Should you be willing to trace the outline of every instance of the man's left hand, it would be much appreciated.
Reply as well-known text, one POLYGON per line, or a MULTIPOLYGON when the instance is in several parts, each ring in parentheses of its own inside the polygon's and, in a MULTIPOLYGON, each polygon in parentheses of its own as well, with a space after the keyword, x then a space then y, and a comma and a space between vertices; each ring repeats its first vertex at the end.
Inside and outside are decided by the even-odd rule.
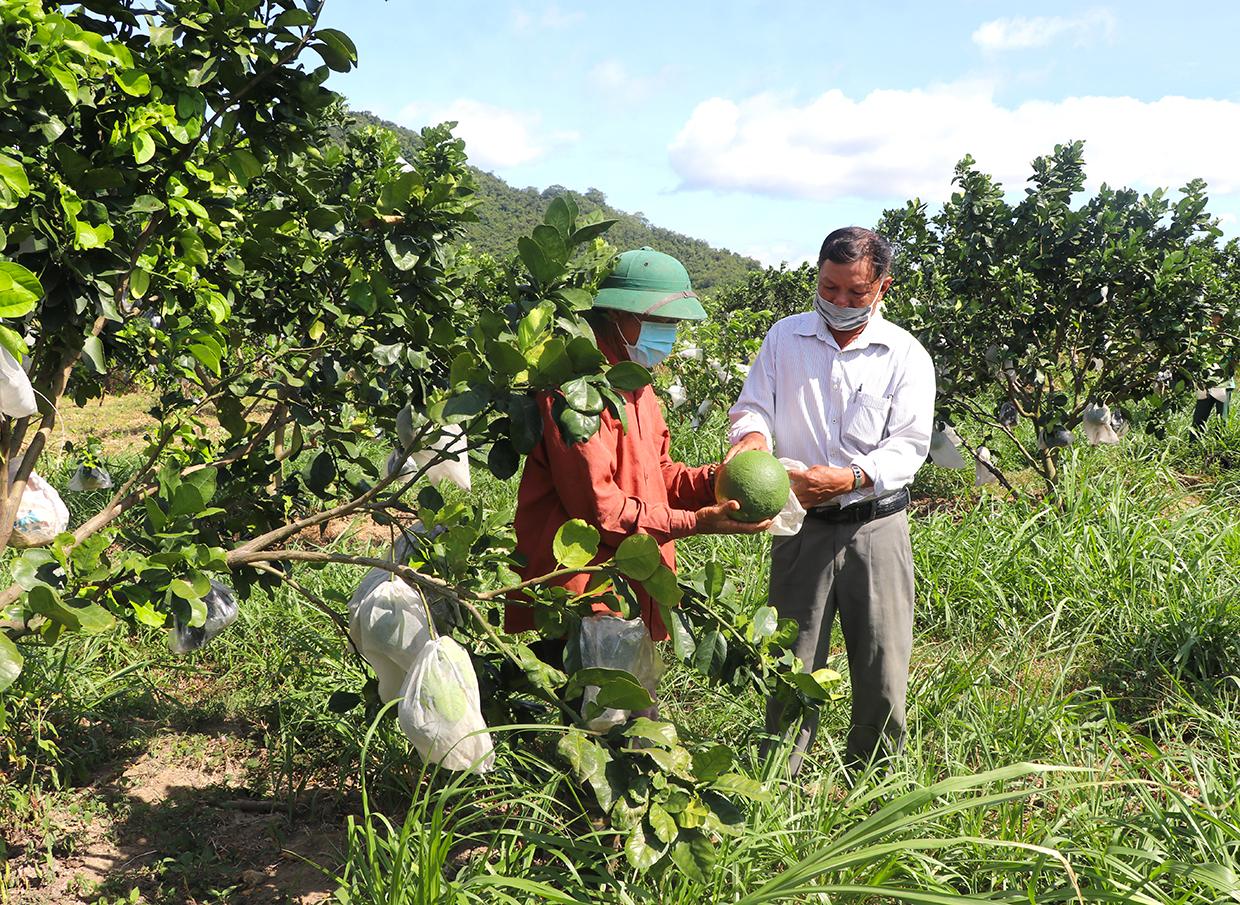
POLYGON ((793 492, 802 506, 808 509, 823 505, 836 496, 852 491, 854 483, 854 475, 851 468, 842 468, 818 465, 804 470, 790 469, 788 472, 793 492))

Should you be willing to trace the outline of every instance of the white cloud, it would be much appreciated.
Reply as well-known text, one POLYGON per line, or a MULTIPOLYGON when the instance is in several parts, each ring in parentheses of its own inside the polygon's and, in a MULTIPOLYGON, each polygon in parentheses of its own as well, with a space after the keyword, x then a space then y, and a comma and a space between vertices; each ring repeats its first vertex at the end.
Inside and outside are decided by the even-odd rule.
POLYGON ((1023 49, 1045 46, 1059 39, 1067 39, 1077 45, 1088 44, 1100 38, 1111 39, 1117 26, 1116 17, 1107 9, 1095 9, 1076 17, 1016 17, 995 19, 982 24, 972 34, 973 42, 987 51, 1023 49))
POLYGON ((539 30, 557 30, 564 29, 583 22, 586 17, 583 10, 563 10, 554 2, 535 12, 523 7, 514 7, 512 11, 512 26, 518 33, 527 33, 539 30))
POLYGON ((791 268, 795 268, 816 258, 816 250, 807 253, 804 244, 797 246, 787 243, 776 242, 771 244, 749 246, 737 252, 742 255, 754 258, 764 266, 775 267, 786 264, 791 268))
POLYGON ((803 105, 766 93, 739 102, 717 97, 699 103, 669 147, 669 159, 684 188, 742 191, 781 197, 824 200, 851 198, 888 200, 917 196, 934 202, 949 195, 954 164, 969 152, 982 170, 1001 180, 1009 191, 1021 188, 1031 173, 1030 161, 1062 141, 1085 139, 1086 165, 1091 187, 1103 181, 1115 185, 1179 187, 1195 176, 1206 179, 1213 195, 1240 194, 1240 169, 1235 168, 1235 150, 1240 144, 1240 102, 1176 97, 1147 101, 1126 97, 1075 97, 1053 102, 1033 100, 1011 108, 996 102, 989 84, 960 83, 927 89, 876 91, 856 100, 835 89, 803 105))
POLYGON ((606 94, 615 96, 628 100, 636 100, 648 97, 661 85, 665 85, 674 77, 676 70, 672 64, 666 64, 653 73, 645 74, 638 74, 630 72, 623 62, 610 57, 599 62, 592 67, 589 73, 589 77, 594 86, 606 94))
POLYGON ((576 142, 581 137, 574 131, 543 131, 540 115, 502 108, 465 98, 437 107, 420 104, 411 104, 402 109, 396 120, 415 127, 446 121, 455 121, 459 124, 453 133, 465 140, 470 162, 485 169, 500 169, 514 167, 539 159, 555 148, 576 142))

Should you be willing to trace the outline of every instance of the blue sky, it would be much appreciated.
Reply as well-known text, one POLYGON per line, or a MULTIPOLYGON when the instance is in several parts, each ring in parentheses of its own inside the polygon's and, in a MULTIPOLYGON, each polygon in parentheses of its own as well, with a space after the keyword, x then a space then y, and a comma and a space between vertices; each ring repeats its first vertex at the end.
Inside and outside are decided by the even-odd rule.
POLYGON ((1228 235, 1240 235, 1240 3, 1209 0, 1175 5, 1138 0, 1108 5, 947 0, 931 3, 750 2, 585 4, 520 2, 426 3, 409 0, 328 0, 323 23, 347 31, 359 47, 359 68, 331 82, 354 105, 414 128, 446 118, 457 119, 474 163, 519 186, 599 188, 617 208, 642 212, 653 222, 774 263, 813 256, 825 232, 848 223, 873 224, 882 210, 916 196, 935 203, 949 194, 952 165, 966 152, 1018 193, 1033 157, 1068 139, 1084 139, 1090 181, 1146 189, 1202 176, 1211 184, 1212 209, 1228 235))

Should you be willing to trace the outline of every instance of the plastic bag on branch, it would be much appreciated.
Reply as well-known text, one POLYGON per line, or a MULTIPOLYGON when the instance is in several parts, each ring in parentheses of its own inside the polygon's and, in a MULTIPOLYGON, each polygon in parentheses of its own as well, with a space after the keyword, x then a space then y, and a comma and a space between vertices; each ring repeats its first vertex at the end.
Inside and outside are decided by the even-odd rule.
POLYGON ((667 388, 670 405, 673 410, 677 409, 688 400, 687 392, 678 378, 667 388))
POLYGON ((975 486, 981 486, 992 483, 997 482, 998 478, 994 470, 990 466, 994 465, 991 453, 985 446, 977 448, 975 467, 975 486))
MULTIPOLYGON (((53 542, 56 536, 67 530, 70 517, 69 512, 57 491, 33 470, 29 477, 15 516, 12 532, 9 541, 10 546, 21 548, 45 546, 53 542)), ((16 459, 10 464, 9 479, 11 483, 19 464, 16 459)))
POLYGON ((108 489, 114 486, 109 472, 101 466, 93 466, 79 465, 67 486, 69 490, 81 492, 108 489))
MULTIPOLYGON (((397 699, 409 668, 421 644, 429 639, 426 600, 421 589, 412 587, 389 570, 375 566, 362 578, 349 601, 350 637, 358 651, 374 670, 378 680, 380 697, 385 703, 397 699)), ((441 595, 429 600, 432 623, 441 631, 461 623, 455 600, 441 595)), ((387 561, 403 564, 407 562, 414 547, 414 540, 402 533, 397 538, 387 561)), ((411 530, 416 534, 424 533, 419 521, 411 530)))
POLYGON ((1107 405, 1094 404, 1087 407, 1083 414, 1082 428, 1090 445, 1109 444, 1115 444, 1119 442, 1120 438, 1113 425, 1113 420, 1111 411, 1107 405))
MULTIPOLYGON (((788 500, 783 508, 774 518, 767 532, 773 536, 784 537, 797 535, 802 528, 806 515, 806 511, 800 503, 794 493, 790 488, 788 500)), ((808 466, 798 460, 782 457, 778 461, 788 470, 803 470, 808 466)))
POLYGON ((37 415, 37 408, 35 394, 30 381, 18 360, 6 349, 0 347, 0 413, 13 418, 22 418, 37 415))
MULTIPOLYGON (((468 457, 468 439, 459 425, 444 425, 438 428, 438 436, 426 448, 411 452, 400 469, 401 475, 410 475, 419 471, 432 461, 446 454, 446 458, 427 469, 424 476, 433 483, 448 480, 467 491, 471 489, 471 479, 468 457)), ((387 471, 390 476, 400 461, 402 450, 415 444, 417 439, 411 409, 407 406, 398 415, 396 425, 401 448, 390 455, 387 461, 387 471)))
POLYGON ((416 654, 402 690, 398 713, 400 726, 424 761, 455 771, 470 770, 480 773, 488 772, 495 765, 493 744, 480 710, 480 698, 477 680, 468 652, 451 637, 444 636, 426 642, 416 654))
POLYGON ((939 425, 932 431, 929 454, 932 461, 936 466, 952 469, 967 469, 967 464, 960 452, 961 440, 954 427, 941 421, 939 425))
POLYGON ((168 641, 170 650, 177 654, 187 654, 204 646, 218 635, 237 618, 239 607, 232 589, 222 583, 212 579, 210 581, 211 589, 203 598, 207 613, 206 619, 203 625, 195 627, 183 621, 178 615, 174 615, 174 623, 169 632, 168 641))
POLYGON ((349 635, 358 651, 377 673, 379 698, 385 703, 398 699, 401 694, 401 688, 418 652, 430 639, 429 626, 425 600, 420 592, 392 573, 386 573, 389 578, 377 582, 355 605, 350 601, 349 635))
MULTIPOLYGON (((632 674, 654 699, 664 666, 646 626, 640 618, 626 619, 603 612, 582 619, 579 641, 582 668, 604 668, 622 670, 632 674)), ((587 721, 587 726, 592 730, 602 732, 628 721, 629 711, 605 707, 602 713, 587 721)), ((583 696, 583 711, 596 700, 599 690, 598 686, 586 686, 583 696)))

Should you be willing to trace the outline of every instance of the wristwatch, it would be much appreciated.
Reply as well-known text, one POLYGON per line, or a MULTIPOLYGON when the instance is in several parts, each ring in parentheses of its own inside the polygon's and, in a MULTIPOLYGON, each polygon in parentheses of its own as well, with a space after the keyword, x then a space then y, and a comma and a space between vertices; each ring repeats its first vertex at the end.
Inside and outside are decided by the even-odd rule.
POLYGON ((864 472, 862 470, 857 464, 853 464, 850 466, 853 473, 854 481, 852 490, 856 491, 862 488, 865 478, 864 472))

